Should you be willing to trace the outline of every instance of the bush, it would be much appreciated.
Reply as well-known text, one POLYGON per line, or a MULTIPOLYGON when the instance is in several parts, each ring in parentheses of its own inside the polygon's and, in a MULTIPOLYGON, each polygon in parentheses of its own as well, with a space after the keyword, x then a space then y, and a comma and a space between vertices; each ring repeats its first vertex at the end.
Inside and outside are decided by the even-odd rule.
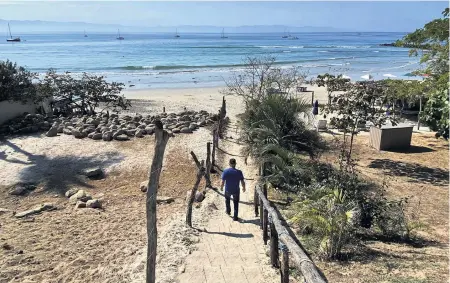
POLYGON ((303 201, 295 204, 296 214, 290 220, 294 223, 299 224, 303 231, 311 232, 312 236, 320 239, 318 246, 319 256, 328 259, 336 258, 340 255, 342 250, 352 237, 355 228, 354 217, 355 211, 357 206, 352 200, 348 199, 342 189, 331 189, 328 187, 321 187, 303 201))
POLYGON ((116 112, 122 109, 126 109, 130 106, 130 102, 125 99, 120 93, 123 88, 123 84, 115 82, 108 83, 103 76, 97 76, 83 73, 81 78, 76 78, 69 73, 58 74, 53 70, 49 70, 44 78, 40 83, 38 87, 39 95, 43 97, 53 98, 56 102, 56 107, 61 114, 67 114, 77 112, 83 114, 92 114, 102 107, 101 111, 106 109, 110 109, 116 112))
POLYGON ((19 101, 24 102, 37 99, 36 93, 36 89, 33 83, 33 78, 34 80, 37 75, 28 71, 23 67, 17 65, 8 60, 6 61, 0 61, 0 101, 19 101))

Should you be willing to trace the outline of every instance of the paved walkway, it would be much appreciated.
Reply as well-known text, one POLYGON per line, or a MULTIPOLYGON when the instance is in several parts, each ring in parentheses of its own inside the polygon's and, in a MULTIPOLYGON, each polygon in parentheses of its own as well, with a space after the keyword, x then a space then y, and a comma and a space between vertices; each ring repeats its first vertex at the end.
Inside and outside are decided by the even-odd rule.
MULTIPOLYGON (((279 276, 269 264, 269 258, 266 254, 262 238, 262 233, 259 227, 259 218, 254 216, 253 195, 255 181, 246 181, 247 192, 241 194, 239 209, 240 222, 233 221, 231 217, 225 214, 225 202, 221 192, 209 192, 207 197, 215 197, 214 202, 218 209, 218 213, 213 215, 205 227, 207 232, 201 232, 200 241, 197 245, 198 249, 188 256, 185 262, 185 271, 178 278, 178 282, 183 283, 255 283, 263 283, 279 282, 279 276)), ((237 168, 243 171, 245 178, 257 180, 256 171, 252 166, 246 166, 242 158, 238 156, 233 156, 237 161, 237 168)), ((229 154, 238 155, 240 146, 233 142, 221 141, 221 144, 229 154)), ((224 155, 226 159, 232 158, 228 155, 224 155)))

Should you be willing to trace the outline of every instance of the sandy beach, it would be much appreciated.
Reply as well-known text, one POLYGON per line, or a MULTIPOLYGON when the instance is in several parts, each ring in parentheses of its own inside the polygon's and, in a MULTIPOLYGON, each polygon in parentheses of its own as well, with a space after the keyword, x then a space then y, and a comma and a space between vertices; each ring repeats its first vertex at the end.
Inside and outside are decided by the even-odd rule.
MULTIPOLYGON (((206 87, 204 88, 191 88, 157 89, 127 90, 123 91, 123 94, 129 99, 147 100, 148 102, 147 108, 142 110, 148 111, 153 110, 161 111, 162 107, 165 107, 167 112, 175 112, 183 110, 183 106, 189 109, 203 109, 214 113, 218 110, 217 106, 224 93, 225 87, 206 87)), ((312 90, 314 93, 314 100, 318 100, 322 104, 327 102, 327 92, 325 87, 321 87, 306 85, 308 92, 298 94, 298 97, 303 99, 307 102, 311 101, 312 90)), ((238 97, 226 95, 228 110, 231 111, 230 114, 234 115, 243 111, 242 104, 238 97)))

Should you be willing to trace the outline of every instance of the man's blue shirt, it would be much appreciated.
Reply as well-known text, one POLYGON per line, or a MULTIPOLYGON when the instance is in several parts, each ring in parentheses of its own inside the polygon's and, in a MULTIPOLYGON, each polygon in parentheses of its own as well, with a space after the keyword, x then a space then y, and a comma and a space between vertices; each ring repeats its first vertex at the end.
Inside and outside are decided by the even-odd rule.
POLYGON ((221 177, 225 182, 225 191, 231 194, 236 194, 240 193, 240 189, 239 185, 240 181, 244 179, 242 171, 231 167, 224 170, 221 177))

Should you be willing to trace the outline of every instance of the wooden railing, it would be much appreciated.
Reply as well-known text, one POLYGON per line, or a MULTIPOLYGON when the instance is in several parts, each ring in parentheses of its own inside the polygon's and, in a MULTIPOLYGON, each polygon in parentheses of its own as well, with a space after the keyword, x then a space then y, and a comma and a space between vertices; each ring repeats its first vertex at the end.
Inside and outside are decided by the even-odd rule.
POLYGON ((260 216, 260 227, 263 231, 263 237, 264 245, 268 242, 270 233, 270 253, 271 263, 273 267, 280 268, 281 280, 282 283, 289 283, 289 256, 291 256, 291 260, 294 264, 297 270, 300 271, 304 278, 306 283, 327 283, 315 265, 300 246, 295 241, 290 235, 287 229, 283 226, 276 210, 270 203, 267 198, 267 187, 258 184, 255 189, 254 196, 254 202, 255 216, 260 216), (279 242, 281 242, 282 260, 279 260, 279 242))

